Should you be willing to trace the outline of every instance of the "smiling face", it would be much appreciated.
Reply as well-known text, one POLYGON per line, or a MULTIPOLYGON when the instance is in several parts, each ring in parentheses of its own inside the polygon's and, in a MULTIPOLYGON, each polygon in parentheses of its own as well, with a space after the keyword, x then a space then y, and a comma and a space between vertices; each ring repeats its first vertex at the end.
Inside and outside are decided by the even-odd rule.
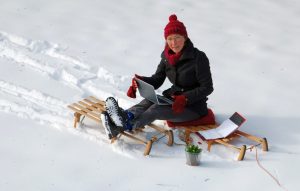
POLYGON ((166 39, 166 41, 169 47, 173 52, 178 53, 183 49, 185 42, 186 38, 184 36, 177 34, 173 34, 169 35, 166 39))

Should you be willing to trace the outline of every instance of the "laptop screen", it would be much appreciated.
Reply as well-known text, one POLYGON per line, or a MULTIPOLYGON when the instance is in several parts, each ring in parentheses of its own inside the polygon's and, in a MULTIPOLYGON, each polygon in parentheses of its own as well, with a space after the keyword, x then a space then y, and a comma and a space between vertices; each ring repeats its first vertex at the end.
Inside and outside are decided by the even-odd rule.
POLYGON ((138 89, 141 96, 155 103, 159 102, 157 100, 157 99, 154 87, 150 84, 147 83, 142 80, 138 79, 136 79, 136 80, 138 84, 138 89))

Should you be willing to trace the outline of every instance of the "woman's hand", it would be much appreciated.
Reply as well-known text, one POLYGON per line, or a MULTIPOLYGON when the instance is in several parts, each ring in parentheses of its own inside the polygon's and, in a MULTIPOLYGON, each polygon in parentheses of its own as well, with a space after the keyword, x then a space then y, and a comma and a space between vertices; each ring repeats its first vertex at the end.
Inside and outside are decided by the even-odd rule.
POLYGON ((176 96, 172 96, 174 100, 173 104, 172 105, 172 109, 174 112, 175 113, 181 113, 183 112, 185 107, 187 103, 187 99, 185 95, 174 95, 176 96))
POLYGON ((142 77, 136 74, 135 75, 134 79, 133 77, 132 79, 132 83, 127 92, 127 96, 132 98, 136 98, 136 93, 138 86, 138 85, 135 79, 138 78, 138 79, 142 79, 142 77))

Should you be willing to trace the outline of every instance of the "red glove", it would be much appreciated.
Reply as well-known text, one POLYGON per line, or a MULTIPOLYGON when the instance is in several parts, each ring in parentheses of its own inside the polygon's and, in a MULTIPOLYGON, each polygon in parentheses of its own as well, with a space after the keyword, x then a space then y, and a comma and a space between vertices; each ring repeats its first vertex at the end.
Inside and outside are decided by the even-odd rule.
POLYGON ((133 77, 132 79, 132 83, 127 92, 127 96, 132 98, 136 98, 136 93, 138 86, 138 85, 135 79, 137 79, 135 78, 141 79, 142 77, 136 74, 135 75, 134 79, 133 77))
POLYGON ((185 107, 187 103, 187 99, 185 95, 176 95, 178 96, 173 96, 174 100, 173 104, 172 105, 172 109, 174 112, 175 113, 180 113, 184 111, 184 107, 185 107))

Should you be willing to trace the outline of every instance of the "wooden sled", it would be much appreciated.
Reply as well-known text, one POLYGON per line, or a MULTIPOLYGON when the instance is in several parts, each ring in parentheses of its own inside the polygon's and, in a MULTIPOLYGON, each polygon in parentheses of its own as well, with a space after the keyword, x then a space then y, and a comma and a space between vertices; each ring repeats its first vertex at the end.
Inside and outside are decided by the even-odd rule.
MULTIPOLYGON (((97 122, 97 123, 101 123, 100 113, 101 114, 104 110, 105 112, 105 108, 104 106, 105 102, 96 98, 92 96, 89 97, 75 103, 68 105, 68 109, 69 108, 75 112, 74 115, 74 129, 80 121, 83 116, 87 117, 97 122)), ((152 136, 149 140, 140 138, 135 136, 135 134, 143 130, 144 127, 139 128, 131 132, 121 132, 117 138, 112 139, 111 143, 112 143, 116 140, 122 136, 124 136, 136 141, 141 144, 144 144, 146 147, 144 151, 144 155, 149 155, 150 152, 152 147, 152 144, 160 139, 165 136, 167 136, 168 140, 167 144, 168 146, 172 146, 174 141, 173 134, 172 130, 166 130, 153 124, 151 124, 147 126, 151 128, 152 128, 158 132, 156 135, 152 136)))
POLYGON ((253 135, 248 134, 239 130, 234 131, 231 135, 225 138, 219 139, 209 140, 205 140, 198 131, 202 131, 218 127, 218 124, 216 123, 214 114, 212 110, 208 108, 208 114, 205 116, 201 118, 197 119, 193 121, 181 122, 177 122, 179 123, 167 121, 168 127, 182 129, 184 130, 184 141, 188 144, 192 142, 190 137, 191 133, 194 133, 204 141, 207 143, 207 150, 209 151, 211 150, 211 146, 216 143, 232 148, 238 151, 239 153, 237 160, 239 161, 243 160, 246 152, 246 150, 252 148, 247 148, 245 144, 239 147, 230 143, 230 141, 240 137, 245 137, 245 138, 255 142, 256 146, 261 144, 262 146, 262 150, 264 151, 268 151, 268 146, 267 139, 265 138, 260 138, 253 135))
MULTIPOLYGON (((237 160, 239 161, 243 160, 247 149, 246 145, 243 145, 240 147, 234 145, 229 143, 232 140, 240 137, 244 137, 248 139, 257 143, 257 145, 262 145, 262 150, 264 151, 268 151, 268 146, 267 139, 265 138, 260 138, 241 131, 237 130, 228 137, 220 139, 208 140, 204 140, 202 137, 202 140, 206 141, 207 145, 207 150, 209 151, 211 150, 211 146, 216 143, 232 148, 238 151, 239 153, 237 160)), ((191 142, 190 134, 192 133, 196 133, 200 138, 202 136, 197 132, 200 131, 207 130, 213 128, 215 128, 219 125, 200 125, 198 126, 176 126, 183 129, 184 129, 184 133, 185 137, 184 138, 187 145, 191 142)))

